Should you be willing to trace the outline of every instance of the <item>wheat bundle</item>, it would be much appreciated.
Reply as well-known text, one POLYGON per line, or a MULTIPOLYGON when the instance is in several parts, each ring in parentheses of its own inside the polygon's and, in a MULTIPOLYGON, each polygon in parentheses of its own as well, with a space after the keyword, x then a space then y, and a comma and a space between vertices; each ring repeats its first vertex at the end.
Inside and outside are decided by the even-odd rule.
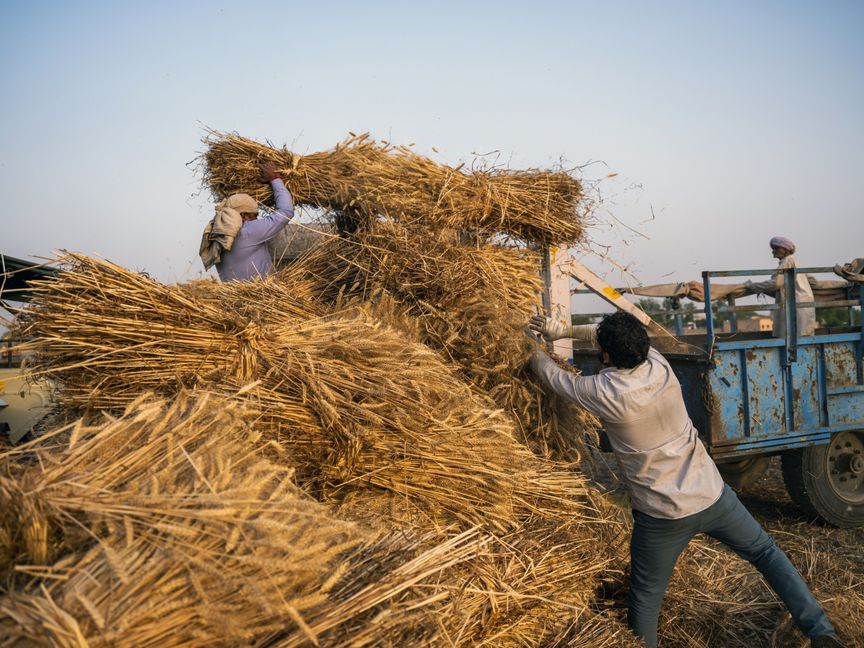
MULTIPOLYGON (((452 576, 459 584, 452 591, 447 605, 442 611, 442 630, 454 646, 490 645, 506 647, 559 645, 569 637, 571 641, 560 645, 594 647, 640 645, 628 631, 603 631, 596 628, 582 635, 595 617, 596 592, 607 578, 620 578, 616 565, 626 539, 625 529, 612 511, 602 510, 599 516, 574 516, 567 520, 555 521, 538 516, 526 519, 512 532, 493 535, 487 550, 469 562, 460 563, 452 576), (575 637, 584 637, 582 644, 575 637)), ((368 526, 376 526, 389 519, 405 519, 398 499, 366 490, 356 490, 339 502, 338 517, 357 520, 368 526)))
POLYGON ((449 630, 467 643, 488 640, 501 645, 566 635, 574 618, 584 616, 598 580, 611 561, 611 538, 621 531, 610 523, 602 502, 580 476, 540 461, 515 439, 511 423, 493 404, 468 386, 437 354, 356 309, 327 316, 298 317, 302 312, 315 313, 319 306, 304 304, 279 277, 256 283, 204 284, 172 288, 86 257, 70 257, 72 270, 36 289, 35 308, 22 319, 24 334, 35 336, 33 369, 53 376, 66 403, 113 409, 143 386, 170 394, 190 384, 201 385, 210 379, 221 394, 240 392, 266 438, 289 450, 284 460, 296 468, 301 482, 321 499, 339 507, 340 514, 365 521, 371 527, 434 532, 441 542, 458 530, 480 524, 496 534, 498 550, 484 555, 460 571, 458 609, 470 612, 470 624, 457 614, 449 630), (258 298, 266 294, 272 308, 262 308, 258 298))
POLYGON ((172 403, 142 399, 131 404, 124 416, 93 426, 77 423, 0 457, 7 476, 0 478, 1 523, 7 540, 4 582, 15 585, 0 598, 0 645, 87 645, 94 646, 223 645, 267 641, 290 647, 323 641, 328 645, 357 645, 357 625, 377 618, 370 631, 380 640, 396 641, 405 636, 435 636, 435 625, 417 611, 447 597, 446 589, 430 599, 427 591, 409 592, 438 573, 477 555, 484 545, 472 530, 425 551, 404 536, 382 536, 337 519, 293 485, 291 470, 264 458, 242 402, 202 393, 180 396, 172 403))
POLYGON ((99 408, 121 408, 144 390, 166 394, 203 385, 222 390, 243 390, 262 415, 262 426, 290 449, 301 480, 313 492, 335 494, 341 483, 391 490, 445 526, 456 522, 464 528, 477 524, 506 529, 515 525, 519 511, 534 512, 545 507, 558 518, 586 506, 584 481, 574 476, 554 482, 540 479, 547 470, 514 436, 512 424, 493 402, 472 391, 436 353, 372 319, 359 309, 322 317, 297 297, 292 286, 273 278, 263 282, 168 287, 113 265, 78 256, 70 258, 72 269, 35 290, 34 307, 22 320, 21 335, 35 338, 30 346, 36 353, 32 365, 39 374, 54 377, 67 404, 99 408))
MULTIPOLYGON (((530 349, 520 332, 538 292, 537 257, 531 252, 498 245, 483 236, 455 235, 448 227, 520 234, 508 224, 487 225, 495 205, 477 211, 478 197, 456 188, 430 212, 422 179, 403 175, 406 165, 432 176, 440 169, 408 156, 396 163, 371 142, 359 142, 318 157, 294 158, 286 179, 301 204, 305 194, 338 198, 308 202, 367 219, 352 240, 332 238, 315 251, 320 262, 337 247, 333 268, 317 267, 311 256, 272 280, 247 284, 164 287, 139 277, 129 281, 121 268, 74 257, 72 274, 36 296, 37 308, 23 332, 38 337, 36 369, 54 375, 68 404, 117 408, 145 387, 168 395, 180 388, 197 386, 244 391, 266 431, 286 449, 303 485, 320 499, 338 506, 339 514, 378 527, 433 531, 439 539, 479 523, 496 535, 495 548, 456 570, 457 587, 442 630, 451 645, 527 645, 562 640, 590 622, 589 604, 600 577, 609 566, 620 529, 582 478, 538 461, 520 442, 555 419, 548 402, 520 372, 530 349), (476 203, 460 215, 452 198, 476 203), (358 159, 375 173, 357 172, 358 159), (381 219, 398 203, 398 215, 381 219)), ((593 645, 619 645, 617 633, 601 638, 591 632, 593 645)), ((256 172, 260 155, 242 162, 246 171, 256 172)), ((521 236, 543 242, 556 239, 522 232, 521 236)))
POLYGON ((212 132, 205 141, 207 148, 201 159, 206 184, 218 198, 239 192, 248 193, 265 204, 271 200, 270 190, 259 182, 258 164, 265 161, 276 163, 297 204, 335 210, 352 218, 367 221, 379 215, 410 222, 426 222, 450 228, 503 233, 540 244, 571 243, 581 239, 585 215, 584 196, 581 183, 565 171, 539 171, 474 170, 470 172, 440 164, 413 152, 410 148, 377 143, 366 135, 352 136, 329 151, 300 156, 284 148, 279 149, 231 134, 212 132))
POLYGON ((348 238, 332 237, 320 243, 282 270, 281 281, 315 286, 310 290, 330 308, 356 302, 377 304, 376 317, 398 327, 460 366, 461 375, 509 415, 517 427, 517 437, 542 455, 578 462, 585 433, 596 429, 596 421, 583 410, 564 403, 539 388, 524 366, 533 348, 522 333, 529 313, 535 310, 541 289, 538 255, 533 251, 482 240, 466 241, 452 231, 405 225, 391 221, 380 221, 348 238))

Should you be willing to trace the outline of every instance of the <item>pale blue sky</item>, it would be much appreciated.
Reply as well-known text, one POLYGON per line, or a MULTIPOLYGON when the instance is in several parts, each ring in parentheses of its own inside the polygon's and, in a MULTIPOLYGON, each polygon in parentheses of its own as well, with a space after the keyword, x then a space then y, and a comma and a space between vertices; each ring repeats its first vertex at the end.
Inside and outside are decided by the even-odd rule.
POLYGON ((596 240, 617 242, 612 252, 646 282, 697 278, 699 270, 774 266, 766 240, 777 233, 797 241, 801 265, 827 265, 864 255, 860 176, 864 171, 864 3, 858 2, 383 2, 52 2, 0 0, 0 194, 3 206, 0 251, 16 256, 47 255, 59 247, 100 255, 170 282, 201 275, 197 241, 212 210, 207 195, 196 195, 200 180, 186 164, 201 150, 202 124, 310 151, 331 147, 351 129, 441 152, 437 159, 454 163, 494 149, 515 168, 603 160, 588 170, 591 177, 620 174, 600 184, 603 219, 614 217, 644 233, 645 238, 599 228, 591 233, 596 240))

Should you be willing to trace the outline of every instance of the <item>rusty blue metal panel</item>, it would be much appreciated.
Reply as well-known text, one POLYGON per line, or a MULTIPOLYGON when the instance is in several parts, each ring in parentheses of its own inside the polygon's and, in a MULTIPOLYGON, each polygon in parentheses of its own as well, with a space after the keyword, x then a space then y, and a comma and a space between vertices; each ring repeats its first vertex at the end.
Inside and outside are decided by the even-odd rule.
MULTIPOLYGON (((785 349, 775 344, 761 348, 749 345, 723 350, 715 348, 707 374, 703 376, 702 396, 701 400, 687 399, 689 407, 698 402, 714 404, 714 416, 698 415, 711 422, 706 429, 713 454, 719 458, 764 452, 775 452, 786 449, 825 442, 831 433, 846 429, 864 429, 864 386, 857 383, 857 339, 823 343, 818 336, 810 343, 799 347, 796 361, 784 366, 785 349)), ((695 385, 682 383, 685 393, 695 385)))
POLYGON ((774 453, 794 448, 828 443, 832 435, 835 431, 832 427, 832 431, 811 431, 806 434, 797 432, 781 437, 770 437, 759 440, 725 445, 712 448, 711 455, 718 461, 739 459, 744 456, 774 453))
MULTIPOLYGON (((711 417, 715 408, 713 402, 706 402, 705 399, 711 397, 710 391, 704 387, 708 371, 708 360, 704 357, 678 357, 669 357, 669 361, 681 385, 686 408, 694 425, 701 435, 707 439, 711 428, 711 417)), ((584 363, 577 359, 577 366, 584 363)), ((593 356, 596 358, 596 351, 593 356)))
POLYGON ((858 424, 864 430, 864 386, 860 381, 860 360, 857 343, 853 341, 824 344, 827 405, 829 424, 833 426, 858 424))
MULTIPOLYGON (((710 306, 710 277, 756 275, 775 271, 746 270, 702 273, 706 304, 707 351, 710 357, 707 370, 699 381, 700 399, 686 393, 698 386, 682 382, 688 409, 698 410, 701 404, 707 411, 694 411, 695 418, 706 421, 706 436, 712 455, 721 460, 730 460, 750 454, 774 453, 790 448, 825 443, 832 434, 847 429, 864 429, 864 321, 858 331, 799 337, 796 329, 794 284, 795 270, 785 271, 787 333, 784 338, 718 339, 714 337, 713 310, 710 306)), ((864 291, 860 291, 861 304, 864 311, 864 291)), ((810 269, 822 272, 830 268, 810 269)))
POLYGON ((714 347, 715 352, 723 351, 744 349, 759 348, 781 347, 785 345, 785 340, 774 338, 762 338, 758 339, 723 342, 717 342, 714 347))
POLYGON ((779 349, 775 348, 753 349, 746 349, 744 354, 747 367, 747 379, 750 415, 750 437, 776 436, 785 434, 787 430, 785 411, 786 399, 785 385, 779 349))
POLYGON ((819 428, 828 421, 822 421, 822 402, 823 396, 820 390, 820 364, 822 360, 819 345, 799 346, 797 361, 790 365, 791 389, 792 398, 791 400, 793 428, 805 430, 819 428))
MULTIPOLYGON (((718 341, 714 346, 714 351, 722 351, 752 348, 758 348, 781 347, 785 346, 785 340, 778 338, 762 338, 758 339, 729 341, 718 341)), ((840 333, 806 337, 799 338, 798 343, 799 346, 810 344, 823 344, 837 342, 856 342, 861 339, 861 333, 840 333)))
POLYGON ((841 341, 843 342, 826 343, 824 347, 826 376, 826 385, 829 392, 834 388, 850 386, 857 384, 857 351, 855 341, 841 341))
POLYGON ((829 395, 840 394, 857 393, 864 392, 864 385, 854 385, 850 386, 846 386, 836 387, 826 391, 829 395))
MULTIPOLYGON (((749 437, 749 415, 743 404, 748 402, 746 391, 748 383, 740 355, 734 351, 720 354, 715 354, 711 368, 705 378, 707 382, 706 398, 710 399, 712 410, 708 428, 700 431, 707 434, 710 444, 720 444, 733 440, 749 437)), ((685 393, 694 387, 682 384, 685 393)))
POLYGON ((857 425, 859 429, 864 429, 864 392, 849 392, 828 395, 829 424, 832 426, 840 426, 857 425))

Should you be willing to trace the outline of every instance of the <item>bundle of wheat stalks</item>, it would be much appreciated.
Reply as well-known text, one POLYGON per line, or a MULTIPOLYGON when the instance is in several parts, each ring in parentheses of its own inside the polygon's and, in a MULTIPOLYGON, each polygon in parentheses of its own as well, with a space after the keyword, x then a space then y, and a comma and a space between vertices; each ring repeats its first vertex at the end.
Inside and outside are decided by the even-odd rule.
POLYGON ((392 302, 356 303, 331 310, 300 282, 277 275, 261 282, 167 286, 114 265, 80 256, 67 257, 68 270, 55 281, 38 287, 33 310, 21 316, 23 334, 33 338, 33 369, 54 379, 64 404, 88 410, 116 411, 135 403, 145 391, 169 397, 190 389, 206 389, 224 400, 243 400, 245 415, 262 435, 246 444, 291 470, 298 485, 341 518, 383 532, 396 529, 429 552, 479 528, 487 545, 471 559, 446 572, 448 580, 428 595, 448 609, 424 634, 430 643, 517 645, 579 635, 588 627, 592 645, 618 645, 624 635, 611 619, 602 638, 587 620, 604 612, 591 609, 592 594, 620 551, 621 525, 611 517, 607 504, 579 475, 538 458, 517 437, 512 418, 461 376, 460 367, 387 322, 388 316, 406 318, 392 302))
POLYGON ((455 231, 422 225, 407 226, 384 218, 348 237, 333 236, 323 240, 304 256, 283 269, 280 278, 285 284, 307 286, 325 308, 344 308, 352 304, 375 309, 376 320, 385 321, 417 341, 439 352, 477 392, 492 398, 497 407, 507 412, 516 427, 517 438, 542 456, 577 462, 584 433, 593 429, 597 423, 583 411, 543 392, 529 377, 525 363, 534 349, 522 333, 528 314, 535 311, 541 287, 539 254, 525 247, 506 246, 480 238, 466 239, 455 231))
MULTIPOLYGON (((597 426, 594 418, 543 393, 524 368, 534 345, 521 334, 540 294, 536 245, 579 237, 578 183, 553 173, 465 173, 360 137, 325 153, 300 157, 234 136, 213 134, 205 157, 208 181, 218 197, 238 190, 267 198, 256 176, 259 160, 278 162, 297 201, 330 209, 342 232, 320 237, 311 250, 263 281, 219 284, 207 281, 168 286, 110 263, 79 255, 65 256, 59 278, 36 285, 33 306, 19 316, 19 335, 30 338, 32 372, 53 380, 65 415, 83 418, 0 456, 0 631, 7 645, 92 645, 563 646, 639 646, 622 622, 628 532, 625 517, 574 465, 584 454, 582 440, 597 426)), ((797 641, 771 592, 749 566, 701 540, 683 555, 663 611, 660 640, 671 646, 746 646, 797 641)), ((862 610, 861 579, 845 568, 852 561, 806 545, 802 534, 782 543, 810 577, 830 574, 815 586, 830 610, 862 610), (842 592, 829 585, 845 578, 842 592)), ((856 628, 835 613, 842 634, 856 648, 856 628)))
POLYGON ((276 163, 297 204, 335 210, 356 220, 365 221, 380 215, 408 222, 426 222, 456 229, 499 232, 540 243, 571 243, 581 239, 586 211, 582 185, 566 171, 465 170, 437 163, 415 153, 407 147, 375 142, 366 135, 351 136, 331 150, 303 156, 231 134, 212 132, 206 143, 208 147, 203 156, 203 168, 206 182, 215 195, 224 196, 239 192, 249 193, 262 202, 270 203, 270 189, 258 183, 258 164, 266 161, 276 163))
POLYGON ((0 575, 13 586, 0 600, 0 645, 131 646, 268 644, 277 646, 397 644, 409 638, 435 635, 422 608, 437 604, 418 585, 444 590, 436 581, 436 575, 481 553, 486 543, 475 528, 427 549, 402 535, 375 533, 339 519, 295 486, 291 468, 264 456, 261 434, 249 425, 256 415, 245 410, 241 399, 200 392, 182 393, 169 402, 143 397, 130 404, 123 416, 92 425, 79 421, 42 437, 37 443, 0 455, 0 575))

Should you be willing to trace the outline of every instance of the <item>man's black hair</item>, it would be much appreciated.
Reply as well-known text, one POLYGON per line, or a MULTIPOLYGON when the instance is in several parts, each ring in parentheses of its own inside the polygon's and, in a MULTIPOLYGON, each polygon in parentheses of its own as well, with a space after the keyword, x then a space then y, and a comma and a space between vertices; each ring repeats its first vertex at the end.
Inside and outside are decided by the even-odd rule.
POLYGON ((631 314, 621 311, 604 316, 597 329, 597 338, 600 348, 609 354, 611 364, 618 368, 627 369, 635 367, 646 360, 650 345, 646 329, 640 321, 631 314))

